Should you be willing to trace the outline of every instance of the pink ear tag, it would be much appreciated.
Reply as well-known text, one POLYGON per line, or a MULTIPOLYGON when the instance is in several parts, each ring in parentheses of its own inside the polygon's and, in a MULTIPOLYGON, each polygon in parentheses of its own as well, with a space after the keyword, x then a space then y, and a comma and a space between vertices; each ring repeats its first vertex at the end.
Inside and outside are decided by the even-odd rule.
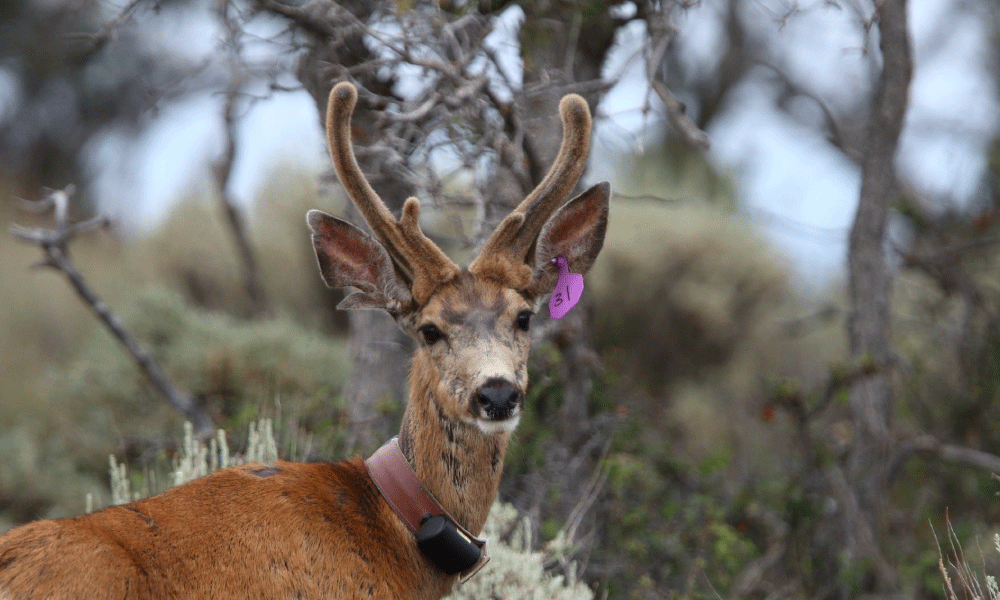
POLYGON ((566 315, 569 311, 579 300, 584 289, 583 275, 569 272, 567 258, 559 254, 553 261, 557 265, 559 272, 557 284, 550 298, 549 307, 551 318, 560 319, 566 315))

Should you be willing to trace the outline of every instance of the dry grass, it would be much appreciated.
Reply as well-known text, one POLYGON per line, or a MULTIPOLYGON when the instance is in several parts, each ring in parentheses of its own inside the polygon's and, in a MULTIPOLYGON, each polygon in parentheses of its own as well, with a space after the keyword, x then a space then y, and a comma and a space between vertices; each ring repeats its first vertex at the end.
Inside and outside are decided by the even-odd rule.
MULTIPOLYGON (((943 550, 936 531, 933 532, 938 554, 938 567, 943 585, 944 597, 948 600, 999 600, 1000 592, 995 576, 988 575, 988 565, 995 569, 997 564, 997 555, 991 553, 988 558, 981 546, 977 543, 981 573, 977 573, 967 557, 961 541, 950 520, 946 518, 945 525, 947 532, 947 548, 943 550)), ((1000 554, 1000 534, 994 534, 992 548, 1000 554)))

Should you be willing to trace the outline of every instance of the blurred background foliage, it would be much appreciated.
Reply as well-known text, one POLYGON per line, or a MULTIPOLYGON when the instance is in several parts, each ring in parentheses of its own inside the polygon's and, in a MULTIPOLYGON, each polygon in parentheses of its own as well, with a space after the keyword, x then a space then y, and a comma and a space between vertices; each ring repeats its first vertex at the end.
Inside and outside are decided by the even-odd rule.
MULTIPOLYGON (((736 183, 689 145, 670 135, 611 165, 619 175, 606 245, 586 284, 594 372, 583 435, 566 443, 564 394, 567 351, 558 336, 541 340, 533 352, 528 410, 512 444, 500 496, 531 517, 539 540, 551 539, 564 526, 573 531, 583 579, 608 598, 846 598, 870 592, 866 566, 846 556, 835 473, 854 437, 844 382, 861 366, 847 363, 845 283, 835 280, 818 291, 797 284, 794 271, 762 231, 746 218, 736 183)), ((244 213, 270 308, 268 316, 253 317, 228 227, 211 184, 191 186, 162 221, 141 234, 113 229, 75 241, 72 256, 93 286, 167 370, 237 440, 257 418, 273 418, 281 456, 330 461, 356 450, 343 391, 350 371, 347 318, 333 309, 340 295, 322 287, 302 216, 335 196, 310 172, 278 163, 244 213)), ((903 192, 894 207, 895 226, 904 233, 894 255, 895 436, 907 441, 893 457, 888 557, 900 574, 900 594, 915 598, 944 598, 930 523, 941 524, 947 511, 961 540, 987 539, 1000 525, 999 482, 984 468, 940 449, 943 442, 986 453, 1000 452, 1000 225, 997 221, 1000 180, 1000 142, 987 156, 989 178, 977 203, 940 211, 903 192)), ((108 504, 107 455, 112 453, 137 473, 159 470, 175 454, 182 427, 128 358, 55 273, 28 271, 38 252, 4 234, 0 246, 0 531, 32 519, 80 514, 87 493, 108 504)), ((16 212, 15 195, 37 197, 39 186, 88 181, 88 140, 101 127, 135 133, 181 77, 207 89, 219 81, 182 57, 164 61, 133 32, 105 39, 107 21, 86 2, 61 15, 89 44, 40 43, 45 3, 14 0, 0 30, 0 58, 20 61, 24 91, 15 116, 5 115, 0 146, 0 220, 34 225, 46 220, 16 212), (139 87, 113 77, 126 58, 155 73, 139 87)), ((403 405, 391 397, 377 408, 388 420, 398 419, 403 405)), ((87 215, 97 204, 86 185, 77 209, 87 215)), ((717 109, 722 90, 707 85, 706 105, 717 109)), ((184 2, 155 2, 156 10, 171 12, 184 2)))

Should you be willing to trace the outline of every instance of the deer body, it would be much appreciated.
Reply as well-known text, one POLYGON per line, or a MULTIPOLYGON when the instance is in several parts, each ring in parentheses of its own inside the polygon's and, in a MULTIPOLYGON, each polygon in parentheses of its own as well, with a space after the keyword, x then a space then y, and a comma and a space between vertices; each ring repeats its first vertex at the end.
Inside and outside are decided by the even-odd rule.
POLYGON ((380 496, 359 458, 332 464, 277 463, 272 466, 259 464, 227 469, 170 490, 155 497, 70 519, 35 522, 12 531, 4 537, 0 596, 6 600, 25 598, 189 599, 236 598, 438 598, 452 585, 436 573, 413 545, 402 543, 413 537, 401 527, 380 496))
MULTIPOLYGON (((534 192, 500 224, 469 269, 460 269, 418 230, 418 201, 408 199, 397 222, 361 175, 350 146, 349 119, 357 97, 353 86, 339 83, 332 92, 327 122, 332 159, 342 184, 371 227, 376 240, 347 222, 313 210, 307 215, 322 275, 329 286, 357 288, 339 306, 387 310, 405 332, 419 341, 410 372, 410 394, 399 435, 399 447, 421 481, 447 512, 469 531, 478 535, 497 494, 508 442, 521 413, 526 385, 530 318, 539 300, 555 286, 555 255, 564 255, 575 272, 587 272, 603 242, 610 190, 603 183, 566 202, 582 171, 590 135, 589 111, 581 98, 573 96, 563 100, 564 142, 554 167, 534 192)), ((458 576, 444 574, 419 552, 414 536, 380 494, 359 457, 335 463, 250 465, 226 469, 146 499, 75 518, 34 522, 0 535, 0 600, 82 598, 171 598, 438 599, 450 590, 458 576)))

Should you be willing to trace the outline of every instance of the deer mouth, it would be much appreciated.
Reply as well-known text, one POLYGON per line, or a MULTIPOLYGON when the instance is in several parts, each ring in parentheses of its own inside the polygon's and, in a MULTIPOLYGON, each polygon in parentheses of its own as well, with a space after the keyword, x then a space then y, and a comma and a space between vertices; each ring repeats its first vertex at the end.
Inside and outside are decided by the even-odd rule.
POLYGON ((521 415, 519 407, 509 412, 511 413, 502 418, 488 417, 479 417, 475 419, 475 423, 482 432, 487 434, 512 433, 516 428, 519 422, 521 415))
POLYGON ((521 390, 502 378, 491 378, 475 392, 471 402, 472 411, 481 430, 487 433, 495 433, 503 431, 513 431, 519 420, 523 397, 521 390))

